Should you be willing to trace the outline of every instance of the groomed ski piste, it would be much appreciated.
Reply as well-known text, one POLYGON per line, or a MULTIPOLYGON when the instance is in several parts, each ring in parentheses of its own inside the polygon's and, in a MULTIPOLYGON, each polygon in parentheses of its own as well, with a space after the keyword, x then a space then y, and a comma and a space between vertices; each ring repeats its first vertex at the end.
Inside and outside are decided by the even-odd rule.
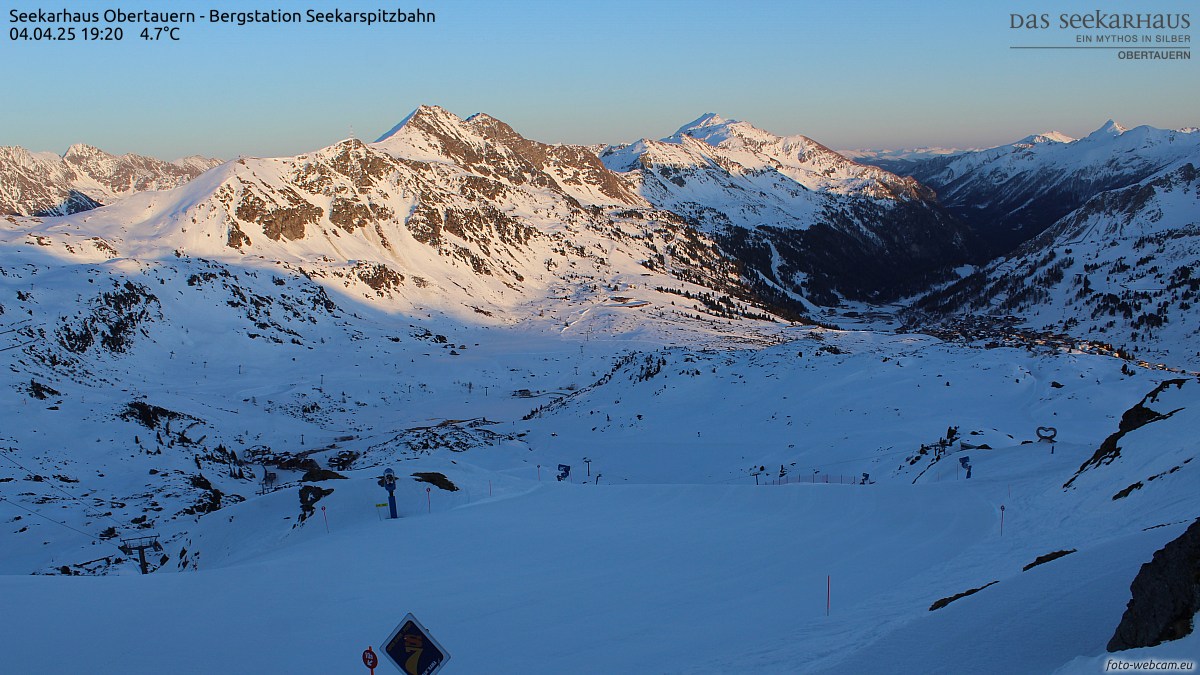
MULTIPOLYGON (((136 355, 98 357, 44 400, 30 395, 40 367, 17 349, 2 353, 14 381, 0 390, 4 421, 3 542, 0 629, 4 672, 365 673, 360 657, 411 611, 452 655, 446 673, 647 673, 730 672, 1095 673, 1111 658, 1196 658, 1197 637, 1113 656, 1105 653, 1140 566, 1200 514, 1195 437, 1200 424, 1200 384, 1194 376, 1138 368, 1106 356, 946 343, 927 336, 795 326, 759 327, 761 346, 728 343, 715 331, 605 330, 604 316, 637 308, 597 308, 571 328, 472 326, 447 316, 397 317, 354 305, 317 321, 288 323, 301 344, 285 346, 247 338, 241 310, 214 304, 198 314, 173 311, 167 282, 147 284, 163 298, 163 314, 139 337, 136 355), (323 467, 347 449, 359 454, 337 479, 302 483, 302 470, 275 469, 278 481, 263 491, 261 466, 223 464, 199 451, 216 439, 245 459, 254 447, 308 454, 323 467), (149 575, 94 533, 116 522, 122 537, 153 532, 164 543, 149 575), (1082 469, 1130 408, 1143 404, 1165 417, 1123 435, 1118 456, 1082 469), (120 415, 133 400, 189 417, 143 425, 120 415), (378 478, 389 467, 399 476, 399 519, 390 520, 378 478), (301 521, 300 486, 330 489, 301 521), (106 557, 104 576, 81 575, 80 563, 106 557), (216 489, 221 508, 206 512, 193 504, 216 489), (1037 427, 1055 427, 1055 443, 1038 441, 1037 427), (1074 552, 1023 571, 1042 555, 1074 552), (933 603, 983 587, 934 611, 933 603), (152 526, 143 531, 127 527, 143 515, 152 526), (559 464, 571 465, 567 480, 556 480, 559 464)), ((6 298, 29 283, 9 277, 6 298)))

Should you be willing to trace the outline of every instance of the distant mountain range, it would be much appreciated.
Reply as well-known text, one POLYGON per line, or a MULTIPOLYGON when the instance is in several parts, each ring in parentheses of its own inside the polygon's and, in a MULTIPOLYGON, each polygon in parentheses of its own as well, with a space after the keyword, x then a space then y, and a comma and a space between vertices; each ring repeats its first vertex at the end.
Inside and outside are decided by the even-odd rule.
POLYGON ((1196 293, 1189 270, 1197 265, 1195 169, 1200 162, 1200 134, 1194 129, 1125 128, 1111 121, 1081 140, 1052 131, 986 150, 855 151, 857 162, 804 136, 778 136, 742 122, 707 113, 666 138, 602 147, 545 144, 525 138, 501 121, 482 113, 464 119, 436 106, 421 106, 372 144, 352 140, 289 158, 245 158, 223 164, 202 157, 168 162, 74 145, 64 156, 0 148, 0 203, 10 215, 3 238, 57 249, 87 260, 192 256, 238 264, 255 259, 289 267, 328 286, 396 309, 419 307, 517 320, 549 314, 563 320, 618 289, 655 310, 641 315, 669 323, 683 313, 673 303, 681 297, 711 319, 767 318, 826 320, 829 305, 904 302, 911 322, 939 322, 962 312, 1013 313, 1039 327, 1078 332, 1152 350, 1196 342, 1181 326, 1196 293))
POLYGON ((940 202, 958 217, 969 223, 985 244, 988 257, 1008 252, 1042 232, 1101 192, 1132 186, 1163 171, 1200 158, 1200 133, 1195 129, 1166 130, 1143 126, 1128 129, 1110 120, 1094 132, 1078 140, 1057 132, 1034 134, 1009 145, 941 157, 896 161, 867 160, 914 178, 937 191, 940 202))
POLYGON ((978 148, 917 147, 919 148, 877 149, 864 148, 844 150, 837 150, 838 154, 858 162, 879 166, 895 173, 903 174, 903 171, 897 171, 894 167, 904 168, 910 162, 936 158, 941 158, 981 150, 978 148))
MULTIPOLYGON (((924 288, 945 264, 967 260, 969 232, 932 200, 932 192, 915 181, 848 160, 805 137, 777 137, 740 122, 705 116, 667 139, 607 149, 599 155, 584 147, 541 144, 522 137, 503 122, 482 114, 464 120, 440 108, 424 105, 371 145, 353 140, 293 158, 245 159, 230 162, 175 191, 142 193, 88 219, 87 230, 107 242, 106 257, 160 256, 163 250, 213 258, 248 255, 305 266, 315 274, 369 278, 373 293, 423 305, 441 302, 493 311, 561 292, 565 275, 583 275, 571 285, 610 283, 613 275, 663 274, 780 316, 798 317, 839 299, 893 299, 924 288)), ((80 217, 48 222, 39 234, 47 241, 82 227, 80 217)))
POLYGON ((0 147, 0 214, 25 215, 65 215, 91 209, 137 192, 168 189, 184 184, 206 170, 220 164, 220 160, 194 156, 168 162, 136 154, 114 155, 88 145, 73 144, 62 156, 51 153, 34 153, 19 147, 0 147))

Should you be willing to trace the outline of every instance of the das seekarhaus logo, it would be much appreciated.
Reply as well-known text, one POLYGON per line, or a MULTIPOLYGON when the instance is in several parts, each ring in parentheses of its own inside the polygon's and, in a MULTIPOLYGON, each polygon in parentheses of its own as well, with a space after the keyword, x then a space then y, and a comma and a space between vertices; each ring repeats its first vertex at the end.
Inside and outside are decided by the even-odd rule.
POLYGON ((1009 28, 1014 34, 1022 36, 1009 45, 1012 50, 1072 50, 1111 54, 1120 60, 1191 60, 1191 13, 1115 12, 1096 10, 1084 13, 1009 13, 1009 28))

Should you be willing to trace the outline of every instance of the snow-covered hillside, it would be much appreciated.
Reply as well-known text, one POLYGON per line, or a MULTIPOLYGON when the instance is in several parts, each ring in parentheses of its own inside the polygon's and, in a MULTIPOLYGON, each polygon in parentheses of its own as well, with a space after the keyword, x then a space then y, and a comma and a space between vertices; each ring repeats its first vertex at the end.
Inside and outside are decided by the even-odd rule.
POLYGON ((221 164, 219 160, 195 156, 180 159, 170 162, 134 154, 116 156, 89 145, 75 144, 60 156, 53 153, 32 153, 20 147, 0 147, 0 215, 63 215, 87 210, 137 192, 170 189, 183 184, 212 167, 221 164))
POLYGON ((355 669, 362 649, 378 644, 405 611, 417 613, 464 671, 619 672, 857 672, 883 658, 903 672, 1046 672, 1099 657, 1121 614, 1134 572, 1198 512, 1193 444, 1199 383, 1188 379, 1143 402, 1162 375, 1109 357, 1041 350, 972 348, 921 336, 792 327, 774 335, 775 346, 731 349, 710 338, 685 347, 689 333, 565 332, 537 326, 471 326, 446 318, 381 313, 364 300, 334 304, 317 284, 300 277, 173 257, 159 262, 80 265, 3 277, 4 317, 14 348, 1 353, 11 380, 0 393, 7 416, 0 464, 4 597, 21 611, 3 613, 7 666, 23 673, 37 666, 96 672, 155 672, 158 649, 203 671, 316 673, 355 669), (1116 457, 1093 458, 1129 407, 1139 403, 1167 417, 1123 434, 1116 457), (151 533, 160 537, 145 578, 117 543, 151 533), (385 467, 396 469, 401 520, 389 521, 377 478, 385 467), (50 649, 63 633, 77 635, 77 650, 50 649), (981 592, 931 611, 937 601, 986 585, 981 592), (1057 444, 1036 442, 1038 426, 1056 427, 1057 444), (1048 553, 1073 549, 1071 556, 1022 570, 1048 553), (503 649, 519 635, 536 636, 519 652, 503 649), (77 316, 52 316, 82 295, 77 316), (287 650, 263 649, 286 635, 295 641, 287 650))
POLYGON ((1200 286, 1196 273, 1200 260, 1200 175, 1191 161, 1160 172, 1132 186, 1101 193, 1007 257, 995 261, 916 301, 910 320, 915 325, 929 325, 934 317, 960 314, 966 312, 1018 316, 1034 328, 1065 333, 1108 344, 1136 358, 1200 371, 1200 344, 1196 320, 1200 286))

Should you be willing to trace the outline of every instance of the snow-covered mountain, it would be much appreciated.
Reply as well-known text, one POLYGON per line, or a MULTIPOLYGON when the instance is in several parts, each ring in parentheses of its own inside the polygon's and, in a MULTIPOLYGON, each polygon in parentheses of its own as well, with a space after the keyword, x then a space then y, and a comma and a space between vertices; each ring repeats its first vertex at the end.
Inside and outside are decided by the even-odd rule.
POLYGON ((85 263, 177 257, 201 258, 241 268, 284 269, 317 280, 333 293, 372 302, 391 311, 430 311, 464 316, 480 322, 511 323, 536 319, 566 330, 582 318, 609 321, 633 330, 644 324, 683 322, 715 323, 738 317, 768 318, 771 311, 740 278, 738 263, 676 214, 649 206, 587 149, 545 145, 526 140, 499 121, 480 115, 465 121, 438 107, 421 107, 375 145, 353 140, 291 158, 243 158, 223 165, 174 190, 134 194, 109 207, 58 218, 10 218, 0 224, 0 236, 11 245, 33 245, 54 256, 85 263))
POLYGON ((73 144, 62 156, 51 153, 33 153, 23 148, 11 146, 0 147, 0 215, 63 215, 88 210, 134 193, 150 190, 164 190, 180 186, 221 162, 215 159, 193 156, 169 162, 136 154, 114 155, 88 145, 73 144))
POLYGON ((746 228, 774 222, 751 210, 733 211, 739 205, 736 190, 753 189, 763 201, 774 197, 793 209, 806 204, 809 208, 783 212, 770 218, 787 219, 779 224, 803 230, 813 225, 811 215, 822 204, 821 195, 846 195, 876 199, 913 199, 929 194, 918 183, 870 166, 855 163, 804 136, 779 137, 737 120, 731 120, 709 113, 683 126, 673 135, 659 141, 644 139, 630 145, 610 146, 603 151, 602 158, 609 168, 625 173, 642 169, 654 169, 630 176, 651 201, 679 205, 698 195, 701 187, 687 185, 687 173, 694 173, 698 179, 717 177, 710 185, 724 194, 726 204, 719 200, 714 203, 731 211, 728 215, 731 224, 746 228))
POLYGON ((1014 143, 986 150, 918 161, 902 167, 888 165, 936 189, 941 202, 972 227, 993 254, 1008 253, 1027 240, 1034 237, 1102 191, 1131 186, 1183 161, 1200 162, 1200 134, 1193 129, 1167 130, 1144 126, 1127 129, 1110 120, 1088 136, 1076 140, 1058 132, 1031 135, 1014 143))
POLYGON ((1030 325, 1052 331, 1068 333, 1115 346, 1119 351, 1150 361, 1183 364, 1200 369, 1200 337, 1196 329, 1196 306, 1200 299, 1200 173, 1196 164, 1189 161, 1156 173, 1132 185, 1096 195, 1016 251, 930 293, 915 302, 911 322, 927 326, 931 317, 972 312, 1019 316, 1030 325))
MULTIPOLYGON (((105 207, 58 217, 0 217, 0 590, 7 671, 161 672, 164 655, 203 672, 331 673, 361 668, 359 656, 410 610, 426 622, 467 672, 736 672, 953 672, 1099 672, 1139 567, 1186 528, 1198 512, 1194 432, 1200 420, 1200 392, 1191 376, 1025 331, 968 341, 928 323, 931 333, 849 330, 783 322, 774 295, 805 298, 811 286, 767 284, 806 255, 865 286, 906 278, 865 264, 908 265, 937 259, 937 238, 960 230, 918 183, 843 160, 805 138, 781 138, 709 116, 665 140, 606 150, 538 144, 485 114, 465 119, 423 106, 373 144, 350 140, 294 157, 229 161, 172 190, 134 192, 105 207), (399 520, 386 519, 383 469, 396 470, 399 520)), ((1158 339, 1178 367, 1194 349, 1197 169, 1182 161, 1126 187, 1095 195, 1013 256, 923 301, 925 311, 1008 311, 1105 340, 1120 326, 1158 339)), ((1129 656, 1172 657, 1200 645, 1197 634, 1129 656)))
POLYGON ((648 206, 625 181, 605 168, 593 149, 580 146, 543 144, 523 137, 502 121, 483 113, 478 113, 464 120, 437 106, 421 106, 376 141, 375 146, 395 157, 420 162, 451 162, 469 172, 502 180, 512 185, 547 187, 566 194, 587 205, 623 205, 639 207, 648 206))
POLYGON ((543 144, 523 138, 504 123, 482 113, 464 120, 441 108, 423 105, 372 145, 353 140, 292 158, 244 158, 227 164, 174 191, 139 194, 105 211, 10 228, 15 236, 40 237, 43 242, 95 236, 113 250, 99 252, 104 257, 161 257, 163 252, 211 258, 250 257, 298 265, 308 273, 402 307, 445 305, 470 312, 498 314, 550 297, 574 296, 585 304, 599 300, 602 287, 644 287, 655 314, 679 297, 707 296, 699 305, 716 316, 774 313, 795 318, 807 313, 808 302, 836 303, 839 297, 888 298, 922 287, 942 268, 962 261, 968 248, 963 230, 929 199, 930 192, 914 181, 850 161, 804 137, 779 138, 743 123, 705 116, 666 140, 629 148, 607 150, 603 162, 589 148, 543 144), (623 168, 621 157, 654 170, 623 168), (663 178, 683 165, 688 177, 663 178))
POLYGON ((756 275, 761 289, 822 304, 838 304, 839 298, 888 300, 926 284, 937 271, 968 259, 971 249, 969 233, 933 201, 933 192, 916 181, 852 161, 803 136, 779 137, 742 122, 707 113, 661 141, 643 139, 633 144, 606 148, 600 156, 608 167, 627 177, 644 199, 658 207, 671 210, 700 225, 756 275))

